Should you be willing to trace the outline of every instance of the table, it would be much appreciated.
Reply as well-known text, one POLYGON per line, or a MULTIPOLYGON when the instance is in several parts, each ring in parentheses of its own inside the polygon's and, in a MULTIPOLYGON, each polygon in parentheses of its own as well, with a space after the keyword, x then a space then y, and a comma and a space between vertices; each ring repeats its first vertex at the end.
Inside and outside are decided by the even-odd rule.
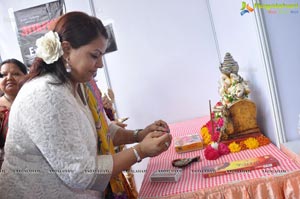
POLYGON ((291 141, 290 141, 280 144, 280 148, 282 152, 283 151, 286 154, 293 160, 298 164, 300 165, 300 140, 293 140, 291 141))
MULTIPOLYGON (((150 198, 226 198, 300 198, 300 166, 285 154, 278 149, 275 145, 271 144, 250 150, 245 150, 238 153, 233 153, 222 156, 216 160, 206 160, 203 154, 203 150, 201 150, 180 154, 176 153, 173 141, 169 150, 158 156, 150 159, 141 187, 139 194, 139 198, 143 199, 150 198), (208 178, 203 178, 201 171, 202 166, 222 163, 226 161, 240 160, 265 155, 272 154, 280 163, 280 165, 269 169, 254 170, 246 173, 234 173, 208 178), (183 169, 181 179, 177 182, 150 182, 150 176, 152 172, 159 169, 166 170, 175 170, 171 163, 172 159, 194 157, 200 155, 201 156, 201 161, 193 164, 183 169)), ((202 117, 191 120, 170 125, 171 134, 175 137, 187 134, 198 133, 200 129, 209 119, 209 117, 202 117)))

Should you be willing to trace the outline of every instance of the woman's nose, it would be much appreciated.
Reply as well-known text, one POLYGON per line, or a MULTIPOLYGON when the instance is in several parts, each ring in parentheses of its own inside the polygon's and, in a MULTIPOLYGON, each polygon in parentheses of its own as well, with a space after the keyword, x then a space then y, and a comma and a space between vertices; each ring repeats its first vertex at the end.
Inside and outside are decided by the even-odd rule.
POLYGON ((14 78, 12 73, 8 73, 7 75, 7 79, 13 79, 14 78))
POLYGON ((103 57, 101 57, 97 60, 96 67, 98 68, 102 68, 103 66, 103 57))

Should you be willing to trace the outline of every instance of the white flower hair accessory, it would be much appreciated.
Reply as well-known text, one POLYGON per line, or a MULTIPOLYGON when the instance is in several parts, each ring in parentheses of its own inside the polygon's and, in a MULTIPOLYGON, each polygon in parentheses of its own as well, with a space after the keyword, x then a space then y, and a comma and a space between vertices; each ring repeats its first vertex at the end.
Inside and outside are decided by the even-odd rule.
POLYGON ((36 55, 37 57, 42 58, 45 63, 49 64, 53 63, 59 59, 63 54, 62 46, 57 33, 52 31, 50 31, 40 38, 36 40, 36 44, 37 48, 36 55))

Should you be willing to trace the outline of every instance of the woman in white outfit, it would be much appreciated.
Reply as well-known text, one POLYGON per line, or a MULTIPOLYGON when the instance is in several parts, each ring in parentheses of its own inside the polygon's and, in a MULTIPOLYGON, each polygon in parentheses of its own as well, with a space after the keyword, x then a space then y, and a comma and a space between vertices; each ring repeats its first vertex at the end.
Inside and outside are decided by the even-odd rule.
POLYGON ((115 145, 130 143, 141 141, 134 147, 113 155, 97 154, 97 136, 94 119, 88 106, 86 96, 81 87, 81 83, 88 82, 102 65, 102 57, 105 51, 107 42, 107 34, 105 28, 100 20, 80 12, 71 12, 62 16, 56 23, 54 29, 41 38, 37 40, 37 57, 32 65, 27 81, 19 92, 11 108, 5 148, 6 153, 0 174, 0 198, 11 199, 22 198, 29 199, 42 198, 49 199, 103 198, 105 190, 111 178, 115 176, 135 163, 146 157, 156 156, 167 150, 172 138, 168 132, 168 125, 162 121, 154 123, 141 131, 132 131, 119 128, 113 125, 109 126, 110 137, 115 145))

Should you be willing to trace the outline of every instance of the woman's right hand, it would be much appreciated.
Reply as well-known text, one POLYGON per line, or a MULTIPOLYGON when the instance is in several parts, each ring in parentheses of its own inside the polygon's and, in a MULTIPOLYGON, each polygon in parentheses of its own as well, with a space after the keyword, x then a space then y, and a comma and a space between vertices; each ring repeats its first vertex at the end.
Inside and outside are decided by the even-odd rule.
POLYGON ((170 146, 172 139, 172 137, 170 133, 168 133, 160 131, 154 131, 145 136, 145 138, 137 146, 140 152, 140 156, 143 158, 148 157, 153 157, 158 155, 167 150, 170 146))

